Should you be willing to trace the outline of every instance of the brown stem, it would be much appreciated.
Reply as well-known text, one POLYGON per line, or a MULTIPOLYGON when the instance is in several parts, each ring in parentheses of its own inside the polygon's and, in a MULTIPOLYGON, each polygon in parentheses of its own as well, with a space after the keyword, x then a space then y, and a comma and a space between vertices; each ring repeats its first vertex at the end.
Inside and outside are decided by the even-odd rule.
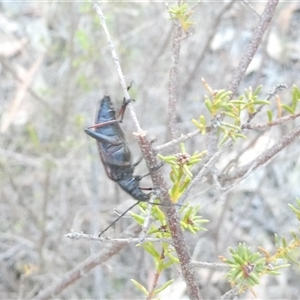
POLYGON ((244 76, 246 71, 256 52, 258 47, 261 43, 264 34, 270 23, 273 16, 279 0, 269 0, 262 14, 259 22, 255 29, 252 37, 244 53, 243 54, 238 67, 235 69, 232 80, 228 86, 228 90, 232 91, 232 97, 236 93, 239 85, 241 81, 244 76))
POLYGON ((274 126, 280 125, 290 120, 293 120, 299 117, 300 117, 300 112, 297 112, 297 113, 279 118, 271 122, 261 123, 253 123, 255 124, 247 123, 243 125, 242 124, 242 129, 255 130, 263 130, 268 128, 274 126))
MULTIPOLYGON (((155 289, 157 285, 160 274, 160 273, 157 269, 156 272, 155 272, 151 288, 147 297, 146 300, 150 300, 151 299, 155 296, 154 293, 155 289)), ((163 261, 165 256, 164 251, 164 249, 162 249, 160 257, 160 261, 161 260, 163 261)))
POLYGON ((226 13, 231 7, 234 3, 235 1, 233 0, 224 6, 217 15, 217 16, 213 18, 213 23, 210 27, 209 31, 207 35, 208 36, 206 42, 203 47, 201 53, 198 58, 193 64, 193 70, 187 75, 185 83, 182 89, 182 91, 187 92, 190 90, 193 79, 197 77, 199 73, 200 73, 199 68, 206 55, 208 50, 209 50, 211 43, 217 31, 217 29, 222 19, 226 13))
POLYGON ((173 242, 174 247, 181 265, 182 276, 187 286, 187 292, 191 300, 192 299, 201 299, 200 293, 194 270, 190 266, 191 257, 188 251, 186 243, 180 225, 179 217, 175 208, 171 201, 168 193, 167 184, 162 174, 161 169, 155 169, 158 164, 156 159, 155 152, 151 144, 142 133, 137 134, 138 141, 149 170, 156 170, 151 173, 151 177, 155 188, 159 193, 159 197, 162 203, 168 206, 162 206, 162 210, 163 210, 167 218, 170 231, 172 236, 173 242))
POLYGON ((176 126, 176 122, 177 114, 176 110, 177 108, 178 86, 178 67, 180 51, 180 43, 182 32, 181 26, 177 20, 175 20, 174 25, 173 47, 172 52, 172 58, 171 56, 172 61, 169 76, 169 125, 168 123, 170 138, 171 140, 178 136, 176 126))

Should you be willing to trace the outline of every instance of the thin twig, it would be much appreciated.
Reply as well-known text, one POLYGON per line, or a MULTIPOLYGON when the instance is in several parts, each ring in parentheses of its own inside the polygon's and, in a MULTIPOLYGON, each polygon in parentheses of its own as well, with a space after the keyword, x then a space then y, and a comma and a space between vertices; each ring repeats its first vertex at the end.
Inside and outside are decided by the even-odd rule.
POLYGON ((109 245, 99 253, 92 255, 79 264, 71 270, 63 275, 56 283, 39 292, 39 293, 35 298, 35 300, 46 300, 56 298, 55 296, 59 294, 63 290, 76 281, 85 276, 91 270, 97 266, 104 263, 123 249, 127 245, 129 244, 129 236, 136 236, 141 232, 141 227, 136 224, 133 228, 131 226, 125 231, 124 236, 126 237, 123 242, 116 243, 109 245))
MULTIPOLYGON (((212 18, 213 24, 209 27, 209 31, 207 35, 207 38, 200 55, 199 55, 197 61, 193 62, 193 66, 189 66, 189 67, 193 67, 192 71, 187 74, 184 86, 183 85, 182 91, 189 91, 194 78, 197 78, 201 72, 202 71, 198 69, 206 55, 209 49, 212 41, 215 35, 216 35, 217 29, 226 12, 230 9, 233 4, 234 4, 235 0, 232 0, 232 1, 225 5, 219 12, 216 16, 212 18)), ((193 12, 194 8, 192 8, 193 12)), ((203 45, 201 42, 201 46, 203 45)))
POLYGON ((207 161, 198 173, 194 178, 188 187, 185 191, 180 198, 178 202, 179 205, 183 205, 184 202, 187 198, 190 192, 199 182, 203 177, 209 170, 212 165, 214 165, 224 152, 226 148, 228 148, 231 144, 232 142, 230 138, 229 140, 225 142, 221 148, 207 161))
POLYGON ((1 124, 0 132, 2 133, 6 131, 11 124, 16 118, 16 115, 18 111, 19 113, 19 108, 21 104, 24 100, 27 92, 32 83, 34 77, 39 70, 42 63, 44 59, 44 53, 42 53, 36 60, 23 77, 23 79, 17 90, 14 98, 11 102, 8 108, 5 112, 2 117, 1 124))
POLYGON ((239 294, 238 289, 237 287, 234 287, 228 291, 218 299, 222 300, 229 299, 234 299, 236 295, 237 296, 239 294))
POLYGON ((171 147, 179 143, 183 142, 188 139, 193 137, 199 134, 200 132, 199 130, 195 130, 194 132, 188 133, 184 135, 182 135, 178 138, 174 139, 171 141, 159 146, 158 146, 153 149, 157 152, 159 152, 163 150, 171 147))
MULTIPOLYGON (((92 0, 97 14, 98 14, 100 21, 104 31, 109 44, 110 49, 112 56, 118 75, 121 85, 122 86, 124 95, 126 99, 130 99, 130 96, 128 92, 124 77, 116 51, 110 34, 107 27, 105 20, 105 18, 100 6, 100 3, 94 0, 92 0)), ((133 121, 136 127, 138 132, 142 131, 137 118, 134 107, 130 102, 127 107, 129 108, 131 115, 133 121)))
POLYGON ((251 169, 254 170, 260 166, 265 164, 266 163, 271 159, 279 152, 289 145, 290 144, 300 136, 300 126, 297 126, 287 134, 282 137, 276 144, 266 150, 252 161, 238 168, 227 174, 222 174, 219 179, 221 181, 229 181, 234 180, 243 176, 251 169))
POLYGON ((241 0, 241 2, 245 4, 247 6, 259 17, 261 17, 259 13, 257 12, 253 6, 246 1, 245 0, 241 0))
POLYGON ((246 71, 256 52, 258 47, 261 43, 263 36, 271 21, 273 16, 279 0, 269 0, 262 14, 259 22, 255 29, 252 37, 245 51, 242 56, 238 67, 235 69, 232 80, 228 86, 228 90, 232 91, 232 97, 236 93, 241 81, 244 76, 246 71))
POLYGON ((121 243, 121 244, 128 243, 140 244, 148 242, 161 242, 172 243, 172 239, 170 238, 144 238, 142 241, 140 237, 138 238, 131 238, 133 237, 125 238, 112 238, 114 239, 107 237, 103 238, 89 234, 85 234, 82 232, 73 232, 71 229, 71 232, 64 235, 68 238, 74 240, 83 239, 97 241, 101 242, 110 243, 116 244, 121 243))
MULTIPOLYGON (((58 111, 56 111, 53 105, 50 105, 46 99, 44 99, 40 96, 33 90, 31 86, 29 86, 27 90, 31 95, 34 98, 52 113, 56 116, 59 117, 59 115, 58 111)), ((23 83, 24 80, 20 77, 17 71, 7 63, 7 60, 6 60, 1 57, 0 58, 0 62, 3 67, 12 74, 15 79, 20 83, 23 83)))
POLYGON ((231 267, 227 264, 221 263, 209 263, 205 262, 191 261, 190 264, 191 267, 195 267, 204 268, 215 270, 225 270, 230 268, 231 267))
POLYGON ((300 116, 300 112, 297 112, 297 113, 290 115, 286 115, 288 116, 281 117, 271 122, 255 123, 254 124, 248 123, 244 124, 241 128, 243 129, 254 130, 263 130, 268 128, 274 126, 280 125, 288 121, 293 120, 299 117, 300 116))
MULTIPOLYGON (((147 295, 146 300, 152 300, 155 295, 155 290, 157 286, 160 274, 161 274, 162 270, 158 268, 156 268, 156 270, 152 277, 153 278, 152 283, 147 295)), ((163 260, 165 256, 165 253, 164 248, 162 248, 159 260, 163 260)))

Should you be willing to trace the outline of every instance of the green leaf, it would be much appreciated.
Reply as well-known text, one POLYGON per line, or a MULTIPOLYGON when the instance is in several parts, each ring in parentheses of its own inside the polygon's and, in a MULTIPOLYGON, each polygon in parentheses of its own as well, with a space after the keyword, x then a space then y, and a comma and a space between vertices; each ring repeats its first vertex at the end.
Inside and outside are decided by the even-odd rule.
POLYGON ((239 100, 230 100, 230 103, 244 105, 246 105, 248 102, 244 100, 242 100, 243 98, 239 100))
POLYGON ((191 172, 186 164, 185 165, 184 163, 183 168, 186 174, 189 178, 192 178, 193 176, 191 172))
POLYGON ((226 126, 227 127, 235 130, 240 131, 240 127, 233 124, 232 124, 222 121, 222 125, 226 126))
POLYGON ((144 223, 144 219, 145 219, 144 217, 139 215, 132 212, 130 212, 131 215, 138 224, 142 226, 144 223))
POLYGON ((282 109, 283 108, 291 114, 295 114, 294 113, 293 107, 292 109, 290 106, 283 104, 281 104, 282 109))
POLYGON ((240 133, 236 133, 235 136, 241 138, 247 139, 247 136, 240 133))
POLYGON ((208 110, 212 115, 213 113, 212 104, 210 99, 206 99, 205 102, 205 104, 208 110))
POLYGON ((157 260, 160 260, 160 254, 157 252, 152 243, 145 243, 144 242, 143 247, 151 256, 157 260))
POLYGON ((232 259, 233 257, 234 261, 240 265, 244 265, 245 263, 245 262, 239 255, 233 254, 232 255, 232 259))
POLYGON ((253 93, 254 95, 258 95, 261 90, 263 86, 264 85, 259 85, 255 90, 253 93))
POLYGON ((221 90, 219 90, 217 96, 218 98, 223 99, 228 98, 232 93, 231 91, 221 90))
POLYGON ((173 255, 169 252, 167 255, 170 260, 172 263, 173 265, 175 263, 176 264, 180 263, 179 259, 173 255))
POLYGON ((300 222, 300 210, 295 208, 293 205, 289 204, 288 205, 293 211, 296 215, 297 218, 300 222))
POLYGON ((146 288, 141 284, 135 280, 133 279, 131 279, 131 281, 135 286, 135 287, 141 291, 142 291, 147 297, 149 293, 148 292, 146 288))
POLYGON ((295 112, 298 102, 299 100, 300 102, 300 92, 298 88, 294 85, 293 87, 292 96, 292 107, 295 112))
POLYGON ((287 243, 286 239, 282 236, 282 243, 285 248, 287 247, 287 243))
POLYGON ((267 111, 268 119, 268 123, 271 123, 273 119, 273 114, 271 110, 269 110, 267 111))
POLYGON ((255 285, 259 284, 259 277, 254 273, 256 272, 252 272, 248 278, 248 282, 249 281, 251 285, 255 285))
POLYGON ((170 280, 165 283, 159 288, 154 290, 154 295, 156 295, 160 293, 160 292, 164 290, 173 283, 174 279, 172 279, 170 280))
POLYGON ((270 101, 264 100, 255 100, 253 103, 256 105, 269 105, 270 103, 270 101))

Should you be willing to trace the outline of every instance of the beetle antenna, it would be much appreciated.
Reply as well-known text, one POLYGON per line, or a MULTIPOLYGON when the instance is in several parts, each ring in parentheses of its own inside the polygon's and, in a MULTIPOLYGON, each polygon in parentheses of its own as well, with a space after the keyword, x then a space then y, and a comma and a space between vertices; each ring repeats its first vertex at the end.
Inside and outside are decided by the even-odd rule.
POLYGON ((98 237, 101 237, 104 232, 105 232, 116 223, 117 223, 119 219, 120 219, 130 210, 141 202, 143 202, 154 205, 163 206, 167 207, 170 206, 177 206, 181 207, 183 205, 177 203, 169 205, 170 204, 165 204, 152 202, 146 201, 138 201, 132 205, 122 213, 117 215, 119 216, 103 230, 99 233, 98 237))
POLYGON ((112 223, 99 233, 98 237, 102 237, 100 236, 105 232, 111 227, 121 218, 130 210, 138 204, 140 202, 136 202, 127 209, 115 219, 112 223))

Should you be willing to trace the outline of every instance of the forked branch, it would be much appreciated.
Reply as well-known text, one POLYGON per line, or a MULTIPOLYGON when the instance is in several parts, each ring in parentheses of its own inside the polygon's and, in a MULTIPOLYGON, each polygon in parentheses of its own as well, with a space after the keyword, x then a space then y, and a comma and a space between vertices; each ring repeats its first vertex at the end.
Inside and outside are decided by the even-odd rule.
POLYGON ((261 154, 249 163, 245 164, 245 165, 238 168, 227 174, 222 174, 220 177, 220 181, 231 181, 241 177, 245 175, 250 169, 253 170, 263 165, 269 161, 278 153, 290 144, 300 136, 300 126, 297 126, 287 134, 282 137, 277 143, 266 150, 261 154))

